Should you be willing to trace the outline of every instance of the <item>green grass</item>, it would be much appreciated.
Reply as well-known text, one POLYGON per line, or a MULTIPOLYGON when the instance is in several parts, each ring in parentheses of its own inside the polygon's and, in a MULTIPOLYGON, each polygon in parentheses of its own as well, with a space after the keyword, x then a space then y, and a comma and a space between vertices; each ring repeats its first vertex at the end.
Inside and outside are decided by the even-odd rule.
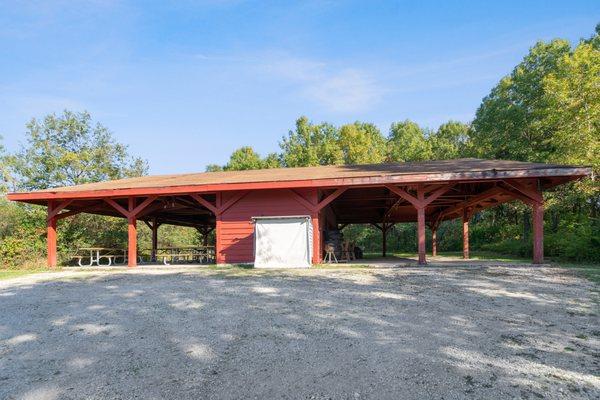
POLYGON ((0 280, 5 280, 32 274, 44 272, 53 272, 61 270, 59 269, 55 269, 51 270, 47 269, 21 269, 23 270, 17 269, 0 269, 0 280))
MULTIPOLYGON (((508 262, 517 262, 530 263, 531 259, 515 257, 515 256, 496 253, 485 251, 470 251, 470 258, 476 260, 484 260, 508 262)), ((417 258, 417 253, 401 252, 396 252, 394 253, 387 253, 391 256, 402 258, 417 258)), ((444 252, 438 252, 438 256, 462 258, 462 251, 446 251, 444 252)), ((365 253, 365 259, 380 258, 382 254, 378 253, 365 253)), ((431 257, 431 253, 427 253, 427 257, 431 257)))
POLYGON ((585 263, 565 262, 554 262, 551 264, 574 270, 577 274, 583 276, 589 280, 595 283, 600 285, 600 264, 585 263))

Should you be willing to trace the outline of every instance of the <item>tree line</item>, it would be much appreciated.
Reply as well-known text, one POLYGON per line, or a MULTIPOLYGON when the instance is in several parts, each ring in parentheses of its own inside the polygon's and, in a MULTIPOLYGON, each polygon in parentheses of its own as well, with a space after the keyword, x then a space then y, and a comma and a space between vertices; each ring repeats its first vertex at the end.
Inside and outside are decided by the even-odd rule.
MULTIPOLYGON (((562 39, 536 43, 511 73, 501 79, 482 101, 471 123, 448 121, 433 131, 410 120, 392 123, 385 135, 375 124, 359 121, 339 126, 325 122, 315 123, 301 116, 293 127, 279 142, 279 152, 260 156, 248 145, 234 151, 225 165, 208 165, 207 171, 258 169, 265 168, 414 161, 471 157, 592 166, 595 175, 600 171, 600 23, 592 36, 574 44, 562 39)), ((65 111, 62 115, 49 115, 40 120, 34 119, 27 125, 26 142, 19 151, 8 154, 0 144, 0 191, 42 189, 147 174, 147 161, 130 155, 127 147, 117 143, 107 127, 93 121, 89 113, 65 111)), ((598 180, 586 179, 559 188, 546 194, 545 226, 546 230, 545 250, 547 255, 564 259, 600 261, 600 193, 598 180)), ((471 248, 521 256, 530 256, 530 216, 528 208, 516 202, 480 212, 474 217, 471 229, 471 248)), ((0 198, 0 262, 3 267, 37 261, 44 251, 44 211, 39 207, 10 203, 0 198)), ((125 246, 126 232, 123 220, 87 215, 79 215, 61 223, 60 252, 66 257, 74 248, 85 245, 125 246)), ((398 252, 415 252, 415 227, 409 223, 394 227, 388 242, 389 248, 398 252)), ((379 250, 380 234, 369 227, 347 227, 344 232, 369 251, 379 250)), ((438 232, 441 250, 459 250, 461 241, 460 225, 452 221, 442 224, 438 232)), ((200 239, 195 231, 175 227, 163 227, 161 233, 163 244, 191 244, 200 239)), ((140 244, 149 243, 149 233, 142 227, 140 244)))

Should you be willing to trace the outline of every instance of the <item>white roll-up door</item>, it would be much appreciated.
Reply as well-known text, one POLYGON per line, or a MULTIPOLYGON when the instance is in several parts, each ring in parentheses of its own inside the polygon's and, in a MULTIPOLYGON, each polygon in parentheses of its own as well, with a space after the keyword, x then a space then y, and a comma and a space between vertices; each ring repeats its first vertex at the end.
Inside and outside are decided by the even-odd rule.
POLYGON ((255 259, 254 267, 258 268, 308 268, 311 262, 312 248, 312 226, 310 217, 306 216, 296 216, 292 217, 259 217, 253 218, 255 225, 254 243, 255 259))

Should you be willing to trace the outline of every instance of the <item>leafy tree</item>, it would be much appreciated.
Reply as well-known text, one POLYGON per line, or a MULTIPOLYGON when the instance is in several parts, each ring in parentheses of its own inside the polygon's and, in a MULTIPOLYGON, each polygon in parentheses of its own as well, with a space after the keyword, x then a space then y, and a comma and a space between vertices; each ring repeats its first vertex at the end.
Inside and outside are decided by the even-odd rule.
POLYGON ((596 171, 600 171, 600 51, 589 43, 581 42, 572 54, 563 56, 558 62, 556 69, 543 78, 544 96, 544 103, 549 109, 544 118, 544 125, 552 131, 551 141, 554 152, 547 157, 551 161, 585 165, 594 165, 596 171))
POLYGON ((10 173, 9 164, 8 165, 9 160, 4 147, 1 141, 3 136, 0 136, 0 195, 4 193, 8 190, 9 183, 12 181, 10 173))
POLYGON ((388 159, 393 162, 399 162, 427 160, 431 158, 431 150, 430 145, 426 138, 426 132, 417 124, 408 120, 401 122, 392 123, 388 139, 388 159))
POLYGON ((544 78, 549 74, 557 71, 558 65, 570 52, 569 41, 557 39, 549 43, 539 42, 530 49, 529 53, 510 75, 502 79, 483 100, 476 113, 476 117, 473 123, 474 130, 473 134, 474 146, 482 157, 528 161, 546 161, 556 149, 552 140, 552 132, 547 129, 546 119, 548 112, 552 112, 545 97, 544 78))
POLYGON ((343 164, 344 160, 344 155, 342 150, 339 145, 339 131, 332 125, 324 123, 317 125, 311 124, 306 117, 301 117, 296 122, 296 129, 289 132, 287 137, 284 137, 280 143, 282 154, 281 158, 284 166, 289 167, 294 167, 324 165, 334 165, 343 164))
POLYGON ((380 163, 386 160, 386 143, 385 139, 379 130, 374 124, 368 123, 355 122, 355 123, 342 126, 339 132, 339 145, 343 152, 345 164, 359 164, 380 163))
POLYGON ((223 167, 217 164, 208 164, 205 169, 206 172, 216 172, 223 171, 223 167))
POLYGON ((254 151, 252 147, 248 146, 240 148, 236 150, 231 154, 229 162, 225 165, 223 169, 227 171, 232 170, 243 170, 258 169, 262 168, 262 161, 259 154, 254 151))
POLYGON ((271 168, 280 168, 281 166, 281 162, 279 154, 275 153, 269 153, 262 161, 262 168, 270 169, 271 168))
POLYGON ((432 158, 440 160, 445 159, 450 159, 466 157, 469 153, 470 135, 470 129, 469 125, 455 121, 450 121, 441 125, 435 133, 428 138, 430 145, 432 158))
POLYGON ((109 130, 99 123, 94 124, 89 113, 85 112, 77 113, 65 110, 61 117, 53 114, 47 116, 41 121, 33 119, 27 125, 27 145, 17 154, 11 158, 11 166, 18 182, 19 189, 32 190, 60 186, 64 186, 143 175, 147 172, 147 163, 143 159, 130 157, 127 153, 127 147, 116 142, 109 130))

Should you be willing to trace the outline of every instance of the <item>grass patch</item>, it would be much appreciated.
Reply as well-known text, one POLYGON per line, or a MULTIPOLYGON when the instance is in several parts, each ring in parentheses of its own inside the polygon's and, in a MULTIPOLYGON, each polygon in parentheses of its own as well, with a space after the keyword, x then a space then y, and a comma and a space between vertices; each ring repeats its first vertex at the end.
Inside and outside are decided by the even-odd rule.
POLYGON ((318 264, 312 265, 310 269, 324 269, 328 270, 345 269, 361 269, 370 268, 370 266, 365 264, 354 264, 342 263, 338 263, 336 264, 318 264))
POLYGON ((47 269, 0 269, 0 280, 5 280, 32 274, 46 272, 55 272, 61 269, 51 269, 53 270, 47 269))
POLYGON ((580 275, 597 284, 600 284, 600 264, 595 264, 587 262, 575 263, 577 262, 557 262, 551 264, 566 268, 571 269, 580 275))
MULTIPOLYGON (((470 259, 473 260, 508 262, 523 263, 531 263, 531 258, 522 258, 512 255, 495 253, 488 251, 470 251, 470 259)), ((390 253, 387 257, 392 257, 416 259, 418 257, 417 253, 403 252, 398 252, 394 253, 390 253)), ((444 252, 438 252, 438 257, 451 257, 461 259, 463 255, 462 251, 446 251, 444 252)), ((381 253, 366 253, 364 256, 365 259, 381 258, 381 253)), ((432 258, 431 253, 427 253, 427 258, 432 258)))

